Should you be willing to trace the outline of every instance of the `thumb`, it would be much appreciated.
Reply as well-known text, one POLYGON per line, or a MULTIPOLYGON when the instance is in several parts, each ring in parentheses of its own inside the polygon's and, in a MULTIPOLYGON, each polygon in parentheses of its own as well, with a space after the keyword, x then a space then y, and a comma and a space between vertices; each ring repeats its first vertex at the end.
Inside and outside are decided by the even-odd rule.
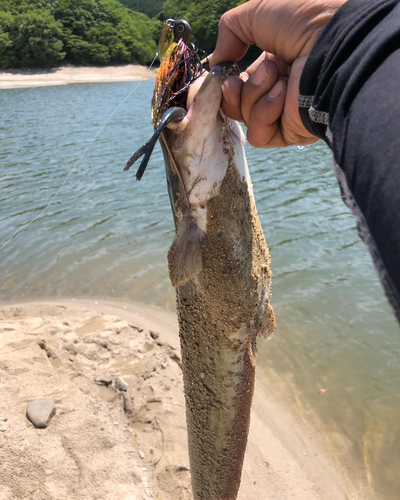
POLYGON ((231 62, 236 62, 243 58, 247 51, 250 45, 255 43, 252 32, 252 21, 255 10, 255 4, 260 3, 256 1, 250 1, 225 13, 220 19, 219 28, 219 32, 216 47, 210 59, 210 67, 214 67, 218 63, 230 61, 231 62))

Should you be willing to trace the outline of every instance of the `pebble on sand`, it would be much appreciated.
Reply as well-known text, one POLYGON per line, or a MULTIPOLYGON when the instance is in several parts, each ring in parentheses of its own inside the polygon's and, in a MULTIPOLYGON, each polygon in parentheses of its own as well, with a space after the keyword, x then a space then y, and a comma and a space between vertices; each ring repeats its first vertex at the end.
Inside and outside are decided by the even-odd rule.
POLYGON ((126 381, 121 377, 117 377, 115 380, 115 388, 120 391, 126 392, 128 388, 128 385, 126 381))
POLYGON ((56 412, 55 404, 53 398, 42 398, 29 402, 27 410, 27 417, 32 423, 36 428, 46 428, 50 422, 50 421, 56 412))

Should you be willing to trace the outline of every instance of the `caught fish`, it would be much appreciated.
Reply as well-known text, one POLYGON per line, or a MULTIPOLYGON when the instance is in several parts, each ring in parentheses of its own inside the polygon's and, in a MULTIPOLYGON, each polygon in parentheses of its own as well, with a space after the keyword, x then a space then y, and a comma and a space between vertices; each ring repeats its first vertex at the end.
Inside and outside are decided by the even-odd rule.
POLYGON ((185 20, 169 20, 164 26, 159 47, 161 59, 152 105, 155 134, 127 163, 126 170, 139 158, 144 155, 136 177, 142 176, 156 142, 160 138, 165 161, 168 189, 175 225, 176 235, 168 254, 169 273, 172 285, 176 287, 188 434, 190 464, 193 495, 196 500, 233 500, 237 498, 250 421, 250 412, 255 380, 256 336, 270 339, 275 329, 274 313, 270 304, 271 286, 270 256, 257 213, 244 149, 245 137, 238 123, 226 117, 220 108, 223 82, 230 74, 239 74, 236 66, 229 63, 216 66, 205 76, 195 47, 189 42, 190 28, 185 20))

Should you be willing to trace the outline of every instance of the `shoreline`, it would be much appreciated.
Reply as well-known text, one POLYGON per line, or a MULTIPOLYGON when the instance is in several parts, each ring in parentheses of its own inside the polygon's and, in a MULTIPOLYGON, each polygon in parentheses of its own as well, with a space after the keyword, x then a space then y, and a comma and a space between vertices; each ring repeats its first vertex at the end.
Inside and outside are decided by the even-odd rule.
MULTIPOLYGON (((114 467, 119 470, 127 456, 131 459, 128 464, 141 479, 140 483, 125 481, 126 494, 142 494, 140 498, 191 499, 182 379, 179 364, 179 341, 176 315, 157 307, 111 300, 77 299, 73 300, 47 300, 0 304, 0 376, 5 366, 12 370, 12 380, 0 379, 3 400, 0 404, 0 420, 7 418, 7 430, 0 433, 0 438, 8 438, 9 449, 0 452, 0 460, 12 463, 10 452, 15 446, 26 448, 25 441, 29 441, 30 451, 40 457, 43 440, 25 418, 26 402, 37 397, 54 397, 57 407, 61 407, 47 429, 52 444, 52 454, 61 460, 66 452, 59 438, 72 435, 70 440, 71 452, 85 462, 84 447, 91 457, 93 444, 106 431, 108 441, 116 442, 124 456, 110 456, 109 461, 118 460, 114 467), (134 419, 126 408, 124 393, 113 388, 114 381, 106 387, 96 384, 101 372, 111 379, 120 376, 128 383, 132 398, 134 419), (97 420, 91 422, 91 434, 84 438, 84 422, 95 414, 97 420), (81 451, 73 439, 75 429, 83 441, 81 451), (160 440, 160 430, 154 428, 154 421, 162 429, 163 445, 160 440), (80 390, 79 398, 75 400, 76 385, 80 390), (79 414, 78 422, 68 415, 79 414), (90 408, 86 407, 88 403, 82 393, 90 400, 90 408), (127 434, 133 439, 126 442, 127 434)), ((324 440, 309 423, 301 420, 284 396, 274 392, 274 379, 267 387, 258 369, 248 444, 238 500, 260 500, 295 498, 299 500, 336 500, 349 498, 366 500, 369 496, 361 483, 356 488, 336 462, 324 440)), ((72 472, 58 477, 55 470, 58 462, 56 458, 53 464, 47 464, 49 475, 59 492, 75 480, 72 472)), ((11 476, 0 481, 0 493, 8 492, 15 495, 15 485, 11 476)), ((50 493, 47 482, 35 485, 42 496, 50 493)), ((114 497, 103 489, 102 498, 126 498, 121 491, 114 497)), ((114 488, 120 488, 121 477, 110 476, 114 488)), ((82 475, 92 474, 94 483, 96 475, 93 466, 82 475)), ((81 490, 72 499, 86 499, 81 490)), ((106 463, 111 452, 101 450, 106 463)), ((90 498, 89 485, 84 485, 90 498)), ((33 458, 29 471, 36 464, 33 458)))
POLYGON ((96 67, 82 67, 66 66, 49 70, 0 70, 0 89, 8 89, 25 88, 49 86, 56 86, 72 84, 124 82, 155 78, 155 74, 154 70, 148 70, 147 66, 129 64, 131 65, 96 67))

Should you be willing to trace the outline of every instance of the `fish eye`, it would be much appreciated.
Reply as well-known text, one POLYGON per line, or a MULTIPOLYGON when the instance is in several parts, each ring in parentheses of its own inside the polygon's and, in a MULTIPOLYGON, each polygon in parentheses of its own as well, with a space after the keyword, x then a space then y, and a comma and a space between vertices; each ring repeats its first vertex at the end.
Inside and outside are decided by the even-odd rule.
POLYGON ((174 30, 175 42, 178 43, 179 39, 182 39, 184 43, 188 44, 190 39, 191 29, 190 25, 186 20, 182 19, 179 19, 174 21, 174 30))

